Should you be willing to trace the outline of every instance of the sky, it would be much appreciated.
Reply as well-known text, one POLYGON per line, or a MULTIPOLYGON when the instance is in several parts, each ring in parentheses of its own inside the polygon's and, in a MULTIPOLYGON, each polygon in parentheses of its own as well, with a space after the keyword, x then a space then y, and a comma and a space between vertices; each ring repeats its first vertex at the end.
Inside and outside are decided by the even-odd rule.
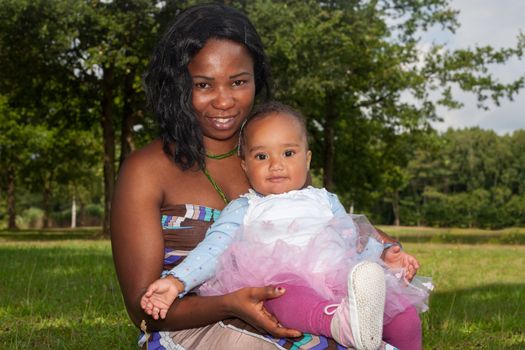
MULTIPOLYGON (((515 46, 517 42, 517 37, 520 32, 525 33, 525 0, 450 0, 450 6, 460 11, 458 18, 460 25, 455 34, 443 31, 439 28, 435 28, 423 36, 423 41, 429 43, 433 42, 444 44, 450 49, 489 45, 495 48, 499 48, 515 46)), ((489 110, 485 111, 476 107, 476 98, 472 95, 459 92, 456 96, 458 100, 464 103, 464 107, 458 110, 438 109, 438 113, 445 121, 432 124, 439 132, 451 127, 456 129, 477 126, 483 129, 491 129, 501 135, 512 132, 518 129, 525 129, 525 88, 513 99, 515 101, 503 100, 499 107, 491 104, 489 110)), ((503 66, 496 67, 490 71, 502 82, 510 82, 514 78, 525 75, 525 59, 510 61, 503 66)))

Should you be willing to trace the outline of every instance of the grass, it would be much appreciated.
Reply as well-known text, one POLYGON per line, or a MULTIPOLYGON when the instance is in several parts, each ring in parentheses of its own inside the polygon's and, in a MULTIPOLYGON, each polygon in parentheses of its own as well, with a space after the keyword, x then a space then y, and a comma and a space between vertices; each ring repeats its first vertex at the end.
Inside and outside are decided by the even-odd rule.
MULTIPOLYGON (((137 333, 126 315, 114 271, 109 241, 99 238, 96 229, 87 230, 25 231, 16 232, 0 231, 0 349, 62 349, 101 348, 134 349, 137 333)), ((386 232, 402 238, 406 250, 418 257, 422 264, 420 275, 432 276, 436 289, 431 298, 431 310, 423 315, 425 349, 525 349, 525 279, 525 245, 514 242, 510 245, 497 238, 482 244, 452 244, 428 240, 424 243, 415 243, 405 238, 446 234, 455 237, 477 237, 496 233, 465 230, 416 229, 383 227, 386 232)), ((525 234, 525 229, 498 232, 502 236, 512 232, 521 235, 525 234)))
POLYGON ((407 244, 405 248, 419 257, 423 267, 420 274, 432 276, 437 288, 431 298, 430 312, 423 314, 425 349, 525 349, 525 320, 522 316, 525 312, 525 246, 492 245, 407 244))
POLYGON ((525 228, 510 228, 499 230, 469 229, 453 228, 410 227, 394 227, 390 226, 384 227, 379 226, 385 231, 404 242, 410 242, 425 243, 429 242, 436 243, 482 244, 506 244, 525 245, 525 228))
POLYGON ((77 240, 6 242, 3 234, 4 242, 0 243, 0 349, 78 349, 82 348, 107 349, 130 349, 135 347, 134 343, 137 333, 129 321, 124 309, 111 258, 110 243, 106 240, 77 240))

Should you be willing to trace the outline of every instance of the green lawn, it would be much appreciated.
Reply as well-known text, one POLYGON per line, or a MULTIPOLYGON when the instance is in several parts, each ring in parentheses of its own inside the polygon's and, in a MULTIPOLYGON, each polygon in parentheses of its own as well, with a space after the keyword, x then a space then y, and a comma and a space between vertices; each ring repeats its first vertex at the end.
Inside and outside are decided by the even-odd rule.
MULTIPOLYGON (((114 273, 109 242, 96 236, 97 230, 47 231, 42 235, 40 231, 0 232, 0 349, 51 349, 108 348, 133 349, 137 333, 127 318, 114 273)), ((510 244, 501 244, 507 240, 494 236, 495 232, 456 230, 417 229, 382 227, 385 231, 402 238, 406 250, 415 254, 423 264, 419 275, 431 275, 437 288, 431 298, 431 310, 423 316, 425 349, 525 349, 525 246, 520 242, 525 229, 495 233, 501 236, 512 234, 518 238, 510 244), (471 237, 479 237, 485 244, 464 244, 436 243, 436 238, 445 234, 460 242, 470 242, 471 237), (420 240, 428 243, 413 243, 409 237, 431 236, 420 240), (485 241, 485 235, 493 235, 485 241)))
POLYGON ((64 238, 76 233, 67 232, 63 235, 52 232, 47 234, 43 241, 34 240, 33 235, 23 231, 16 241, 12 241, 12 234, 0 234, 0 349, 133 349, 137 335, 125 312, 113 266, 109 240, 89 240, 83 233, 79 234, 80 240, 76 237, 64 238))
POLYGON ((425 243, 429 242, 434 243, 449 243, 472 244, 500 244, 525 245, 525 228, 510 228, 499 230, 469 229, 451 228, 410 227, 406 227, 378 226, 383 230, 405 242, 425 243))

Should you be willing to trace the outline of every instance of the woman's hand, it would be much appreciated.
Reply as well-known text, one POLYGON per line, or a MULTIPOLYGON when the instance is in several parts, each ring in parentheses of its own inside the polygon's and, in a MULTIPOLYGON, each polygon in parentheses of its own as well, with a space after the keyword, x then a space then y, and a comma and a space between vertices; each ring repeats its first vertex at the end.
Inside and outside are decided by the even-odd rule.
POLYGON ((417 272, 420 266, 417 259, 411 255, 403 251, 401 247, 397 245, 387 248, 384 252, 382 257, 385 264, 391 268, 400 268, 404 269, 405 273, 404 278, 409 282, 413 279, 417 272))
POLYGON ((292 338, 298 337, 303 334, 297 330, 286 328, 281 326, 276 318, 266 310, 263 304, 265 300, 276 298, 285 293, 284 288, 276 288, 271 285, 266 287, 260 287, 244 288, 227 295, 229 308, 232 314, 248 323, 257 329, 265 331, 277 338, 283 338, 281 337, 292 338))

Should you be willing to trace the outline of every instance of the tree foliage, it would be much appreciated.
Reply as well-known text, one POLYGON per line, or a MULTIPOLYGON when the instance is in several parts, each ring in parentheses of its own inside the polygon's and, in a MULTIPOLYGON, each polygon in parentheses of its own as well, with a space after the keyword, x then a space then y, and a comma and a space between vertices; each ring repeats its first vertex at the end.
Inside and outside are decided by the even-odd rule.
POLYGON ((436 45, 423 52, 420 36, 422 32, 436 25, 453 32, 458 26, 457 11, 450 8, 449 1, 436 0, 416 1, 389 0, 373 1, 294 1, 278 2, 259 0, 250 3, 246 8, 265 40, 271 60, 277 97, 296 106, 307 115, 314 140, 314 167, 322 174, 325 186, 342 194, 348 204, 361 210, 370 210, 381 197, 389 202, 395 217, 393 222, 399 222, 399 193, 409 186, 407 167, 418 146, 431 132, 430 121, 440 120, 435 110, 439 104, 452 108, 461 106, 451 93, 455 88, 474 93, 482 108, 490 100, 497 104, 504 98, 512 99, 523 87, 525 78, 519 77, 507 84, 500 83, 490 74, 489 67, 523 55, 524 42, 522 37, 515 48, 494 49, 490 46, 456 50, 436 45))
POLYGON ((482 130, 477 127, 461 130, 449 130, 441 135, 434 135, 435 144, 417 148, 415 157, 410 161, 408 169, 410 184, 400 195, 417 210, 405 210, 405 224, 418 224, 438 226, 450 226, 500 228, 506 226, 525 225, 525 193, 522 183, 525 166, 523 159, 525 135, 522 129, 510 135, 499 136, 492 131, 482 130))
MULTIPOLYGON (((248 14, 263 38, 272 67, 275 98, 295 106, 307 116, 314 154, 313 170, 327 188, 337 192, 349 208, 368 213, 379 222, 443 225, 486 225, 518 224, 523 202, 525 142, 521 131, 504 137, 478 130, 452 131, 437 136, 429 122, 439 120, 436 110, 439 105, 456 108, 461 105, 453 96, 458 89, 475 94, 480 108, 487 108, 488 102, 498 104, 504 99, 512 100, 524 85, 524 76, 504 84, 491 75, 489 67, 523 56, 525 38, 520 36, 515 47, 496 49, 489 46, 454 50, 438 45, 422 50, 421 33, 435 26, 453 32, 458 28, 457 13, 447 0, 303 1, 233 0, 223 2, 240 8, 248 14), (484 204, 496 202, 510 214, 504 217, 484 204)), ((145 105, 141 78, 158 35, 179 10, 199 1, 114 0, 0 0, 0 96, 2 201, 5 197, 10 224, 16 214, 16 194, 21 191, 41 192, 39 205, 48 218, 53 208, 64 207, 74 197, 84 202, 99 202, 105 209, 104 233, 109 233, 107 216, 117 170, 120 164, 135 147, 149 141, 154 134, 154 123, 145 105)))

